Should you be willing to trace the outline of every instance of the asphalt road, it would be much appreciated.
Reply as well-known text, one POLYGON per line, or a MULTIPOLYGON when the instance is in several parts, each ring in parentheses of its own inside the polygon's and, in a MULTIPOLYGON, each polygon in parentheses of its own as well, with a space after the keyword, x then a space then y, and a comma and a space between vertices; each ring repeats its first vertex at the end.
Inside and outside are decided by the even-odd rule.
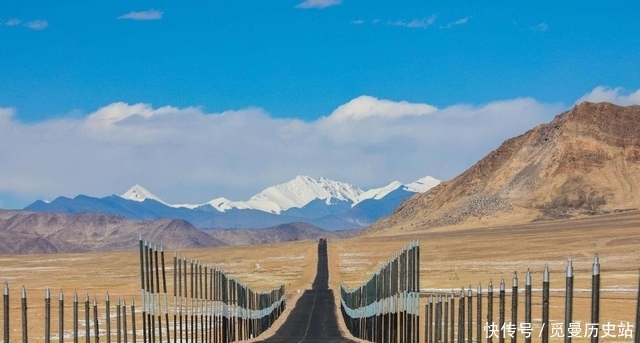
POLYGON ((300 343, 304 342, 309 343, 324 343, 355 342, 344 337, 340 332, 338 326, 338 319, 336 315, 333 291, 328 288, 328 266, 326 242, 320 242, 318 246, 318 260, 317 273, 311 290, 306 290, 298 301, 286 320, 273 336, 262 341, 272 343, 300 343))

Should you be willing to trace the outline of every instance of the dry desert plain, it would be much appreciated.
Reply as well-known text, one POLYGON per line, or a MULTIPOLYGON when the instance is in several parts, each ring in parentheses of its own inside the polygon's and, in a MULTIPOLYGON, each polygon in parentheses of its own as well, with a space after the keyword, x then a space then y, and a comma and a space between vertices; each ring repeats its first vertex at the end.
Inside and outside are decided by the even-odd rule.
MULTIPOLYGON (((540 293, 543 265, 548 262, 551 273, 551 322, 563 322, 566 259, 572 258, 575 271, 575 305, 573 318, 583 326, 589 322, 591 267, 594 253, 599 253, 602 271, 601 322, 634 324, 640 261, 640 210, 625 213, 581 219, 488 227, 443 228, 385 234, 329 241, 330 287, 337 291, 341 281, 352 288, 365 281, 376 268, 412 239, 420 239, 421 289, 426 294, 471 286, 475 289, 481 281, 484 291, 489 280, 493 280, 495 292, 494 319, 498 314, 497 292, 500 278, 504 276, 508 292, 511 287, 511 277, 514 271, 518 272, 520 288, 524 288, 524 272, 530 267, 533 278, 534 298, 533 302, 534 342, 538 341, 540 310, 540 293)), ((60 289, 65 291, 67 319, 71 317, 70 303, 75 289, 83 300, 85 292, 97 297, 102 315, 106 291, 110 293, 113 305, 118 297, 139 302, 139 257, 137 252, 116 252, 110 253, 23 255, 0 255, 0 282, 8 281, 11 287, 12 341, 20 341, 19 288, 25 284, 28 293, 30 341, 41 341, 43 336, 44 288, 52 288, 52 334, 57 337, 57 296, 60 289)), ((218 266, 257 290, 266 290, 285 283, 289 300, 295 300, 301 290, 309 287, 314 277, 316 265, 316 241, 300 241, 279 244, 182 250, 178 254, 218 266)), ((169 290, 173 284, 172 267, 173 250, 166 251, 169 290)), ((628 338, 604 338, 603 342, 632 341, 628 338)), ((518 317, 524 318, 522 293, 518 317)), ((510 317, 510 299, 507 293, 507 321, 510 317)), ((66 319, 65 327, 70 330, 72 321, 66 319)), ((84 314, 81 305, 80 318, 84 314)), ((421 307, 426 303, 423 296, 421 307)), ((584 338, 573 341, 588 341, 584 338)))

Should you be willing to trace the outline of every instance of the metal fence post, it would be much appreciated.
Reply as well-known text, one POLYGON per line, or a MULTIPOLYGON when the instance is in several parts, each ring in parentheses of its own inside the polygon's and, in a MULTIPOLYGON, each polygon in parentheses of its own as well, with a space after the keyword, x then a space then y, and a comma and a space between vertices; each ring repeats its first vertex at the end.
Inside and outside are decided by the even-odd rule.
POLYGON ((635 343, 640 343, 640 338, 638 334, 638 330, 640 330, 640 277, 639 279, 638 293, 637 300, 636 318, 635 333, 635 343))
MULTIPOLYGON (((529 269, 527 269, 525 280, 525 321, 532 330, 531 306, 532 298, 532 285, 531 274, 529 269)), ((531 338, 532 332, 527 336, 525 336, 525 343, 531 343, 531 338)))
POLYGON ((5 342, 9 342, 9 320, 10 316, 9 309, 10 309, 9 304, 9 289, 8 282, 5 282, 3 294, 3 341, 5 342))
POLYGON ((477 343, 481 343, 482 341, 482 287, 480 283, 479 283, 477 287, 477 293, 476 298, 477 303, 476 328, 477 332, 476 337, 477 343))
POLYGON ((448 294, 443 294, 444 301, 443 308, 444 311, 443 316, 443 331, 442 329, 443 337, 442 342, 444 343, 448 343, 448 333, 449 325, 448 327, 449 313, 449 298, 448 294))
POLYGON ((59 342, 62 343, 64 342, 64 295, 62 290, 61 289, 59 296, 59 342))
POLYGON ((467 294, 467 298, 468 302, 467 307, 468 314, 467 315, 467 321, 468 319, 467 328, 468 332, 467 333, 467 337, 468 343, 472 343, 473 338, 473 334, 472 330, 473 326, 473 310, 472 301, 473 297, 472 292, 472 288, 470 284, 468 290, 467 294))
POLYGON ((573 270, 572 261, 573 260, 569 259, 566 271, 566 281, 565 304, 565 322, 564 335, 565 333, 564 342, 567 343, 571 343, 571 338, 569 328, 572 322, 573 291, 573 270))
POLYGON ((542 316, 542 320, 541 339, 542 343, 548 343, 549 335, 549 287, 550 281, 548 265, 545 264, 543 275, 543 285, 542 316))
POLYGON ((78 308, 78 301, 79 303, 77 292, 74 292, 73 305, 73 341, 74 343, 78 343, 78 323, 79 319, 78 308))
POLYGON ((455 293, 452 289, 450 308, 450 343, 454 343, 455 341, 454 337, 455 335, 455 313, 454 315, 455 309, 455 293))
MULTIPOLYGON (((514 274, 512 280, 512 293, 511 297, 512 299, 511 322, 511 326, 518 327, 517 319, 518 297, 518 281, 517 272, 514 271, 514 274)), ((511 343, 517 343, 517 333, 511 336, 511 343)))
POLYGON ((105 300, 106 328, 106 341, 107 343, 111 343, 111 325, 110 304, 110 299, 108 291, 105 298, 105 300))
MULTIPOLYGON (((490 280, 488 285, 487 316, 487 327, 492 327, 493 323, 493 289, 492 280, 490 280)), ((487 331, 487 343, 492 343, 492 337, 491 332, 487 331)))
POLYGON ((24 286, 22 287, 21 298, 22 320, 22 337, 23 343, 28 343, 28 338, 27 311, 27 299, 26 290, 24 286))
POLYGON ((464 343, 465 341, 465 294, 464 289, 461 289, 459 302, 458 325, 458 343, 464 343))
POLYGON ((500 285, 499 298, 499 330, 501 330, 499 336, 499 343, 504 343, 505 339, 505 335, 503 330, 505 323, 505 287, 504 278, 502 278, 501 281, 500 285))
POLYGON ((94 296, 93 303, 93 307, 94 327, 94 343, 99 343, 99 329, 97 300, 95 296, 94 296))
POLYGON ((50 333, 51 315, 51 311, 50 290, 48 286, 45 291, 45 328, 44 337, 45 343, 50 343, 50 333))
MULTIPOLYGON (((593 263, 592 268, 592 287, 591 310, 591 324, 595 325, 599 328, 599 319, 600 285, 600 266, 598 254, 595 254, 593 263)), ((595 335, 591 335, 591 343, 598 343, 599 338, 597 334, 595 335)))

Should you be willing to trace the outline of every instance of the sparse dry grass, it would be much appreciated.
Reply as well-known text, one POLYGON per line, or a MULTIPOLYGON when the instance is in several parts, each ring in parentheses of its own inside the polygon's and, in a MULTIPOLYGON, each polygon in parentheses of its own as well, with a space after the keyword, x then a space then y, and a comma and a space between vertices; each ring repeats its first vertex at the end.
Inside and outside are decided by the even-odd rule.
MULTIPOLYGON (((365 281, 376 268, 412 239, 421 239, 421 287, 425 292, 457 290, 470 285, 475 289, 479 281, 485 290, 488 281, 493 279, 495 294, 494 317, 497 322, 498 309, 497 294, 500 278, 504 277, 509 292, 513 270, 518 272, 520 288, 524 288, 524 272, 531 267, 534 289, 541 289, 541 272, 546 262, 551 270, 551 289, 558 290, 551 293, 551 321, 563 321, 566 258, 573 257, 575 273, 575 302, 574 321, 589 322, 590 291, 591 275, 591 265, 594 253, 600 253, 602 269, 602 288, 607 290, 601 296, 601 322, 634 322, 640 262, 640 212, 594 218, 476 229, 444 228, 384 236, 361 237, 345 240, 332 240, 329 245, 330 287, 337 292, 341 281, 352 288, 365 281), (457 273, 458 280, 450 280, 457 273)), ((43 329, 44 288, 48 286, 52 288, 52 334, 57 336, 57 291, 64 288, 67 306, 66 319, 71 317, 70 303, 73 290, 78 290, 83 301, 85 292, 95 295, 103 307, 105 292, 110 291, 113 305, 118 297, 139 302, 139 257, 137 252, 116 253, 31 255, 0 255, 0 282, 8 281, 11 286, 12 342, 20 340, 19 287, 24 284, 29 294, 30 341, 41 341, 43 329)), ((316 271, 317 245, 313 240, 260 246, 228 247, 184 250, 179 253, 206 263, 214 263, 255 289, 266 290, 285 283, 289 299, 310 286, 316 271)), ((540 305, 539 292, 534 292, 533 319, 540 321, 540 305)), ((172 266, 173 251, 167 251, 168 287, 173 283, 172 266)), ((507 293, 506 318, 510 319, 510 299, 507 293)), ((518 317, 524 319, 524 305, 521 301, 518 317)), ((71 330, 71 321, 67 320, 64 327, 71 330)), ((81 304, 80 317, 84 316, 81 304)))
MULTIPOLYGON (((79 297, 80 335, 84 336, 84 293, 88 292, 92 302, 95 295, 99 304, 99 313, 104 320, 104 304, 106 292, 110 293, 111 300, 112 330, 115 330, 115 306, 117 298, 126 299, 128 306, 132 298, 140 306, 140 270, 138 252, 119 252, 113 253, 55 254, 31 255, 0 255, 0 282, 9 282, 11 289, 11 342, 17 342, 21 340, 20 301, 20 288, 23 284, 27 288, 29 320, 29 340, 35 342, 42 341, 44 333, 44 302, 45 288, 50 287, 52 291, 52 335, 58 337, 58 293, 60 289, 65 290, 65 326, 66 336, 70 337, 72 326, 71 318, 73 291, 77 289, 79 297)), ((271 290, 284 282, 289 298, 300 289, 307 288, 314 275, 317 258, 316 243, 311 241, 301 241, 255 247, 224 247, 178 251, 189 259, 196 259, 206 263, 214 264, 256 290, 271 290)), ((169 303, 173 305, 173 251, 166 251, 165 258, 167 269, 167 285, 170 296, 169 303)), ((141 320, 138 314, 137 330, 141 329, 141 320)), ((99 329, 104 330, 104 325, 99 329)))
MULTIPOLYGON (((558 291, 551 292, 551 320, 564 322, 564 304, 565 270, 568 258, 572 258, 575 272, 574 320, 584 323, 590 322, 591 268, 594 254, 599 253, 602 268, 601 287, 607 290, 601 294, 601 322, 610 322, 618 324, 622 321, 634 323, 640 261, 640 212, 580 220, 571 220, 489 228, 464 229, 442 228, 389 236, 373 236, 333 242, 333 254, 330 258, 338 259, 341 270, 340 277, 347 286, 356 287, 368 278, 371 272, 412 239, 420 239, 421 290, 431 292, 450 292, 453 288, 459 294, 461 287, 467 288, 470 284, 475 292, 478 282, 482 283, 485 292, 489 280, 493 280, 494 292, 494 318, 497 323, 498 308, 497 295, 500 278, 504 276, 507 292, 511 291, 511 279, 514 271, 518 272, 520 289, 524 289, 524 276, 527 268, 531 268, 534 290, 542 288, 542 270, 547 262, 551 271, 551 288, 558 291), (458 279, 453 281, 456 272, 458 279)), ((535 292, 533 304, 533 318, 539 321, 541 316, 540 292, 535 292)), ((524 294, 520 293, 519 319, 524 319, 524 294)), ((507 293, 506 318, 510 319, 511 307, 509 293, 507 293)), ((426 303, 423 297, 422 306, 426 303)))

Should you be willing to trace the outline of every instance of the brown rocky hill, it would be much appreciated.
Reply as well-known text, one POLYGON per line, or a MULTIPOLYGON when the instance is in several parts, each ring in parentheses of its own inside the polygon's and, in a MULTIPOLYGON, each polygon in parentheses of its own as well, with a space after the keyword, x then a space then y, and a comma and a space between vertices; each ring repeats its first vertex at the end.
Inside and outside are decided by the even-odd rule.
POLYGON ((184 220, 162 219, 150 222, 128 220, 121 216, 107 215, 96 213, 86 213, 70 215, 41 212, 15 211, 0 210, 0 253, 43 253, 129 250, 137 248, 140 234, 150 241, 168 248, 186 248, 224 245, 224 243, 197 229, 184 220))
POLYGON ((262 229, 229 229, 213 230, 207 231, 211 236, 229 245, 248 245, 265 244, 298 240, 318 239, 322 237, 327 238, 347 238, 357 235, 360 231, 355 229, 339 231, 327 231, 310 224, 301 222, 284 224, 262 229))
POLYGON ((416 195, 402 203, 391 216, 381 219, 365 231, 369 232, 397 228, 420 228, 452 225, 477 220, 519 214, 527 220, 564 218, 584 214, 597 214, 640 207, 640 106, 621 107, 610 103, 595 103, 584 102, 557 116, 549 123, 540 125, 520 136, 506 140, 502 145, 452 180, 445 182, 425 193, 416 195))

